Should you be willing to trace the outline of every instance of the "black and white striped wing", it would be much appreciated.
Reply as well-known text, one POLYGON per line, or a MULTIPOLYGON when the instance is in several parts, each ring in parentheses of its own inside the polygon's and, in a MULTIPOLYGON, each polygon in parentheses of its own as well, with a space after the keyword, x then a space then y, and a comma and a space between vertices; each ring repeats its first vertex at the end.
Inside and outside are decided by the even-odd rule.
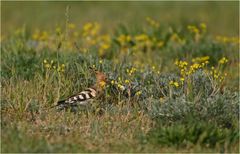
POLYGON ((88 104, 89 102, 95 98, 97 93, 95 89, 91 88, 89 88, 75 95, 69 97, 68 99, 61 101, 58 102, 57 106, 61 105, 63 106, 67 106, 65 107, 69 106, 84 105, 88 104))

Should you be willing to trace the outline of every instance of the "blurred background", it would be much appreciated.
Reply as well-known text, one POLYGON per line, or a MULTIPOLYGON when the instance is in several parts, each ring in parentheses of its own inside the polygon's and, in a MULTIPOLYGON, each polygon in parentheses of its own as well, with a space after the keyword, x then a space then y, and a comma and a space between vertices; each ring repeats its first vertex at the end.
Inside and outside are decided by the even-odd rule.
POLYGON ((97 2, 39 2, 1 2, 1 72, 1 80, 2 96, 0 100, 2 117, 1 122, 1 151, 6 152, 104 152, 197 152, 239 153, 239 43, 239 1, 223 2, 97 2), (90 66, 106 73, 111 83, 107 84, 104 93, 85 108, 81 106, 75 115, 68 112, 59 112, 51 107, 58 101, 66 98, 93 84, 95 79, 88 67, 90 66))
POLYGON ((41 29, 49 29, 57 26, 61 26, 65 24, 66 16, 65 18, 66 7, 69 6, 69 21, 80 25, 89 21, 97 21, 106 29, 113 28, 120 23, 126 23, 131 26, 138 27, 139 23, 145 20, 146 17, 150 16, 166 26, 166 24, 177 25, 187 23, 203 22, 207 24, 209 32, 213 34, 232 36, 238 35, 239 21, 239 9, 238 11, 239 1, 231 2, 1 2, 2 4, 1 10, 2 14, 1 22, 2 28, 2 33, 4 34, 9 32, 24 25, 29 29, 35 29, 41 27, 41 29))

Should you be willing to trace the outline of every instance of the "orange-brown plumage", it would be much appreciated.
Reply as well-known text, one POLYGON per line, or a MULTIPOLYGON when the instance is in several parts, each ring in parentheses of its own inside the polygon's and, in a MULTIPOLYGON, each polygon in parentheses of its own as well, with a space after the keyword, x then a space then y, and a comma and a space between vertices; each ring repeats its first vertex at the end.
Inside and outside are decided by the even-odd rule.
POLYGON ((88 104, 90 100, 92 100, 100 94, 103 90, 105 86, 107 81, 107 77, 104 73, 91 68, 91 69, 94 73, 96 77, 96 81, 94 85, 94 86, 91 87, 84 90, 77 94, 71 96, 64 100, 58 102, 57 105, 57 106, 66 107, 70 106, 83 105, 88 104))

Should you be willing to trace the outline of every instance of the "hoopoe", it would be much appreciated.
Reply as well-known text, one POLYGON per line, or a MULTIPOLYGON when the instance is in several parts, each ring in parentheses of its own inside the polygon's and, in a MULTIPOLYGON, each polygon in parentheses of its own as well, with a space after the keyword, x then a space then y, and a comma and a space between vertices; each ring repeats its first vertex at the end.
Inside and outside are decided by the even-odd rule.
POLYGON ((60 107, 61 108, 65 108, 80 105, 85 105, 89 103, 95 98, 100 95, 102 91, 103 91, 107 81, 107 78, 105 74, 101 72, 91 68, 90 69, 94 71, 96 77, 96 81, 95 85, 89 88, 87 88, 79 93, 76 94, 71 96, 66 99, 59 101, 58 101, 56 106, 60 107))

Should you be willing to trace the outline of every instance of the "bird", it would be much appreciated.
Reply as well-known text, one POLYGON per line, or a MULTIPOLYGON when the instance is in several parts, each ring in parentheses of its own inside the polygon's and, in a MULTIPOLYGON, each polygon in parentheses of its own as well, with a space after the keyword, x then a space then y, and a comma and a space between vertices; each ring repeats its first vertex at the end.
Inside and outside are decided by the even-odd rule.
POLYGON ((86 105, 88 104, 92 101, 102 93, 105 87, 107 80, 107 76, 102 72, 90 67, 90 68, 95 74, 96 80, 95 84, 91 87, 87 88, 80 92, 74 95, 70 96, 63 100, 58 101, 56 105, 54 105, 60 108, 60 109, 77 106, 80 105, 86 105))

